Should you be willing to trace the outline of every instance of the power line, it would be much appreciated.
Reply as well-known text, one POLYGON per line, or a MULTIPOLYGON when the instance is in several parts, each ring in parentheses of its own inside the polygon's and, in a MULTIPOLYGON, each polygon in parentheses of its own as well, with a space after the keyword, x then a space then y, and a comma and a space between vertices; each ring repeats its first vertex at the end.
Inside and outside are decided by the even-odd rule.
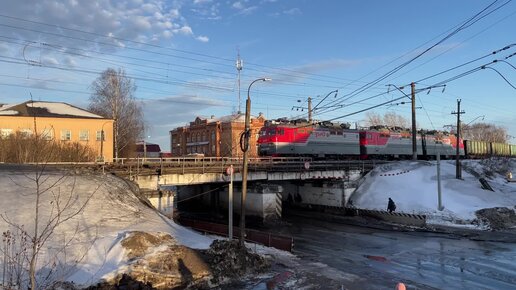
MULTIPOLYGON (((0 17, 22 21, 40 25, 44 25, 62 30, 72 31, 97 36, 111 40, 123 41, 146 46, 179 52, 209 58, 226 61, 234 61, 231 59, 220 57, 199 53, 183 50, 166 47, 122 38, 113 36, 108 36, 92 32, 76 29, 58 26, 56 25, 9 16, 0 14, 0 17)), ((119 45, 76 37, 68 36, 51 32, 38 30, 17 26, 5 24, 0 24, 0 26, 40 33, 61 37, 78 40, 119 48, 119 45)), ((144 49, 140 49, 132 47, 124 47, 128 49, 140 51, 177 58, 204 62, 217 65, 231 66, 228 64, 213 62, 199 59, 156 52, 144 49)), ((248 64, 272 69, 293 72, 302 75, 309 75, 335 79, 340 81, 345 79, 335 77, 317 74, 302 72, 281 68, 250 63, 248 64)), ((291 75, 284 73, 278 73, 282 75, 299 78, 299 75, 291 75)), ((329 82, 329 81, 323 79, 309 78, 315 80, 329 82)), ((254 69, 250 67, 248 70, 262 72, 261 70, 254 69)))
POLYGON ((472 25, 511 2, 513 0, 509 0, 497 7, 483 15, 482 14, 494 5, 499 0, 496 0, 490 4, 479 12, 474 15, 464 22, 457 28, 443 38, 438 41, 423 51, 419 53, 415 56, 401 64, 378 78, 342 97, 338 100, 334 101, 336 103, 341 102, 341 103, 365 91, 374 85, 384 80, 422 56, 432 49, 439 45, 456 34, 472 25))
POLYGON ((506 81, 512 88, 516 90, 516 88, 513 84, 508 81, 506 77, 497 70, 493 68, 488 66, 484 66, 484 67, 481 68, 484 69, 490 69, 494 71, 506 81))

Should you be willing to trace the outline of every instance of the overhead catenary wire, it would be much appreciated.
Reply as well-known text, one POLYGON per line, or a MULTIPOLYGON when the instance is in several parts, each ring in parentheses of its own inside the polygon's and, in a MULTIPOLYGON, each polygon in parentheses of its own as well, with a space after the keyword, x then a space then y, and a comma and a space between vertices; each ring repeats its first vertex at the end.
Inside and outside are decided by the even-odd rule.
MULTIPOLYGON (((61 37, 70 39, 83 41, 100 45, 114 47, 118 49, 122 49, 119 45, 90 39, 71 36, 52 32, 34 29, 12 25, 0 23, 0 25, 5 27, 39 33, 51 35, 57 37, 61 37)), ((219 65, 227 67, 232 67, 232 65, 224 63, 209 61, 196 58, 181 56, 165 53, 159 52, 138 48, 133 47, 125 46, 124 49, 133 50, 141 52, 146 52, 151 54, 155 54, 161 56, 166 56, 178 59, 195 61, 202 62, 214 65, 219 65)), ((105 36, 98 34, 80 30, 74 29, 65 29, 101 36, 110 39, 117 39, 140 44, 145 44, 139 42, 120 38, 105 36)), ((298 78, 301 76, 299 75, 291 75, 284 73, 278 73, 281 75, 298 78)), ((334 82, 328 80, 320 79, 309 77, 309 79, 321 81, 326 82, 334 82)), ((297 73, 303 75, 317 75, 303 72, 298 72, 291 70, 297 73)), ((159 46, 160 45, 147 44, 151 46, 166 49, 170 48, 159 46)), ((252 67, 248 67, 247 70, 262 72, 262 70, 253 69, 252 67)), ((232 61, 233 60, 217 57, 213 57, 220 60, 232 61)), ((269 68, 280 70, 286 70, 279 68, 271 67, 269 68)), ((195 55, 200 55, 207 56, 207 55, 196 53, 191 53, 195 55)), ((44 24, 50 26, 56 26, 49 24, 44 24)), ((176 50, 183 52, 187 52, 182 50, 176 50)))
POLYGON ((364 92, 372 86, 384 80, 395 73, 411 63, 434 48, 461 31, 467 28, 494 12, 503 7, 513 0, 509 0, 490 11, 489 11, 484 14, 483 13, 489 9, 499 1, 496 0, 484 8, 479 12, 465 21, 457 28, 438 41, 415 56, 401 64, 397 66, 393 69, 372 81, 358 89, 355 90, 350 93, 343 96, 333 103, 343 102, 363 92, 364 92))

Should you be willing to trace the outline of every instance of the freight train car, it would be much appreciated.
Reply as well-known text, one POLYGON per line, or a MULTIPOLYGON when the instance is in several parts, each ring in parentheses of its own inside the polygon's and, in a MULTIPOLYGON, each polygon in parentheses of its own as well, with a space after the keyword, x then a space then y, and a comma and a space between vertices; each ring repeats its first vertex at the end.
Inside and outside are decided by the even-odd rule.
POLYGON ((507 157, 516 156, 516 145, 512 145, 510 144, 493 142, 472 140, 466 140, 465 142, 466 154, 467 158, 482 158, 495 156, 500 157, 507 157))

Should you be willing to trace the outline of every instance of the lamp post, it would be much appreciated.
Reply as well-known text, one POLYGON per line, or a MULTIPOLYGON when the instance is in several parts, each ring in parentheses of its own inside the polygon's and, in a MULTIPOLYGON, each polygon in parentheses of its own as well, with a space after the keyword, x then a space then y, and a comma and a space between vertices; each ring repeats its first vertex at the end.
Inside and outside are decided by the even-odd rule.
POLYGON ((256 82, 261 81, 265 82, 272 80, 269 78, 260 78, 251 82, 248 88, 247 98, 246 103, 245 124, 245 128, 241 140, 244 144, 240 143, 241 149, 243 152, 243 159, 242 182, 241 209, 240 224, 240 240, 239 242, 242 247, 244 246, 245 238, 245 203, 247 191, 247 185, 248 163, 248 155, 250 132, 250 115, 251 107, 250 90, 252 85, 256 82))
POLYGON ((476 120, 480 118, 482 118, 483 121, 485 117, 485 115, 481 115, 476 117, 475 118, 463 126, 465 127, 472 123, 476 120))

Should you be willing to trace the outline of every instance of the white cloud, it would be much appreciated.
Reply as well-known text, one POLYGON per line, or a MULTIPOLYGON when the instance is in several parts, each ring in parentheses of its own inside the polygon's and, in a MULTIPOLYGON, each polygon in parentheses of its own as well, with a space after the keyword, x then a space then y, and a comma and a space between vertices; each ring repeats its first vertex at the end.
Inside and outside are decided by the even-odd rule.
POLYGON ((192 31, 191 27, 187 26, 182 26, 181 28, 173 30, 176 34, 177 33, 184 35, 193 35, 193 31, 192 31))
POLYGON ((289 82, 302 80, 309 74, 343 68, 349 68, 353 66, 357 65, 362 61, 358 60, 336 59, 330 59, 326 60, 318 61, 295 67, 287 68, 291 73, 286 74, 282 71, 278 71, 277 74, 272 73, 271 78, 276 81, 289 81, 289 82))
POLYGON ((220 3, 217 2, 212 5, 207 6, 209 7, 200 6, 193 8, 190 9, 191 13, 192 12, 198 17, 202 19, 209 20, 219 20, 223 18, 220 15, 219 6, 220 8, 220 3))
POLYGON ((209 38, 206 36, 199 36, 195 38, 201 42, 205 42, 203 43, 209 42, 209 38))
POLYGON ((69 56, 65 56, 63 60, 63 62, 66 66, 71 67, 75 67, 77 66, 77 62, 73 58, 69 56))
POLYGON ((302 14, 300 9, 298 8, 291 8, 291 9, 283 11, 283 14, 290 15, 298 15, 302 14))
POLYGON ((194 4, 196 5, 210 3, 213 1, 211 0, 194 0, 194 4))
MULTIPOLYGON (((112 52, 125 46, 123 42, 114 38, 120 38, 135 41, 153 41, 157 43, 162 40, 169 39, 174 34, 179 34, 191 37, 195 37, 193 30, 185 18, 181 15, 182 1, 148 0, 128 0, 78 1, 74 0, 62 1, 48 0, 30 1, 4 0, 2 4, 2 14, 8 15, 22 19, 28 19, 45 24, 30 24, 19 20, 5 18, 1 19, 3 23, 16 27, 24 27, 32 25, 31 29, 51 32, 51 34, 37 32, 5 27, 0 27, 0 33, 18 36, 21 40, 45 42, 51 44, 58 44, 65 47, 80 47, 86 49, 95 49, 112 52), (78 31, 67 30, 66 28, 87 31, 96 34, 85 34, 78 31), (115 47, 100 45, 97 42, 114 43, 115 47), (90 40, 88 42, 77 40, 70 37, 90 40), (103 35, 111 35, 111 39, 107 39, 103 35), (171 31, 163 33, 163 29, 171 31)), ((209 0, 198 0, 197 4, 209 3, 209 0)))
POLYGON ((5 54, 7 54, 9 52, 9 48, 7 44, 3 43, 0 42, 0 53, 5 54))
POLYGON ((41 58, 41 63, 44 65, 59 65, 59 61, 55 58, 50 56, 45 56, 41 58))
POLYGON ((235 2, 232 5, 233 8, 239 10, 241 10, 245 8, 243 4, 239 1, 235 2))

